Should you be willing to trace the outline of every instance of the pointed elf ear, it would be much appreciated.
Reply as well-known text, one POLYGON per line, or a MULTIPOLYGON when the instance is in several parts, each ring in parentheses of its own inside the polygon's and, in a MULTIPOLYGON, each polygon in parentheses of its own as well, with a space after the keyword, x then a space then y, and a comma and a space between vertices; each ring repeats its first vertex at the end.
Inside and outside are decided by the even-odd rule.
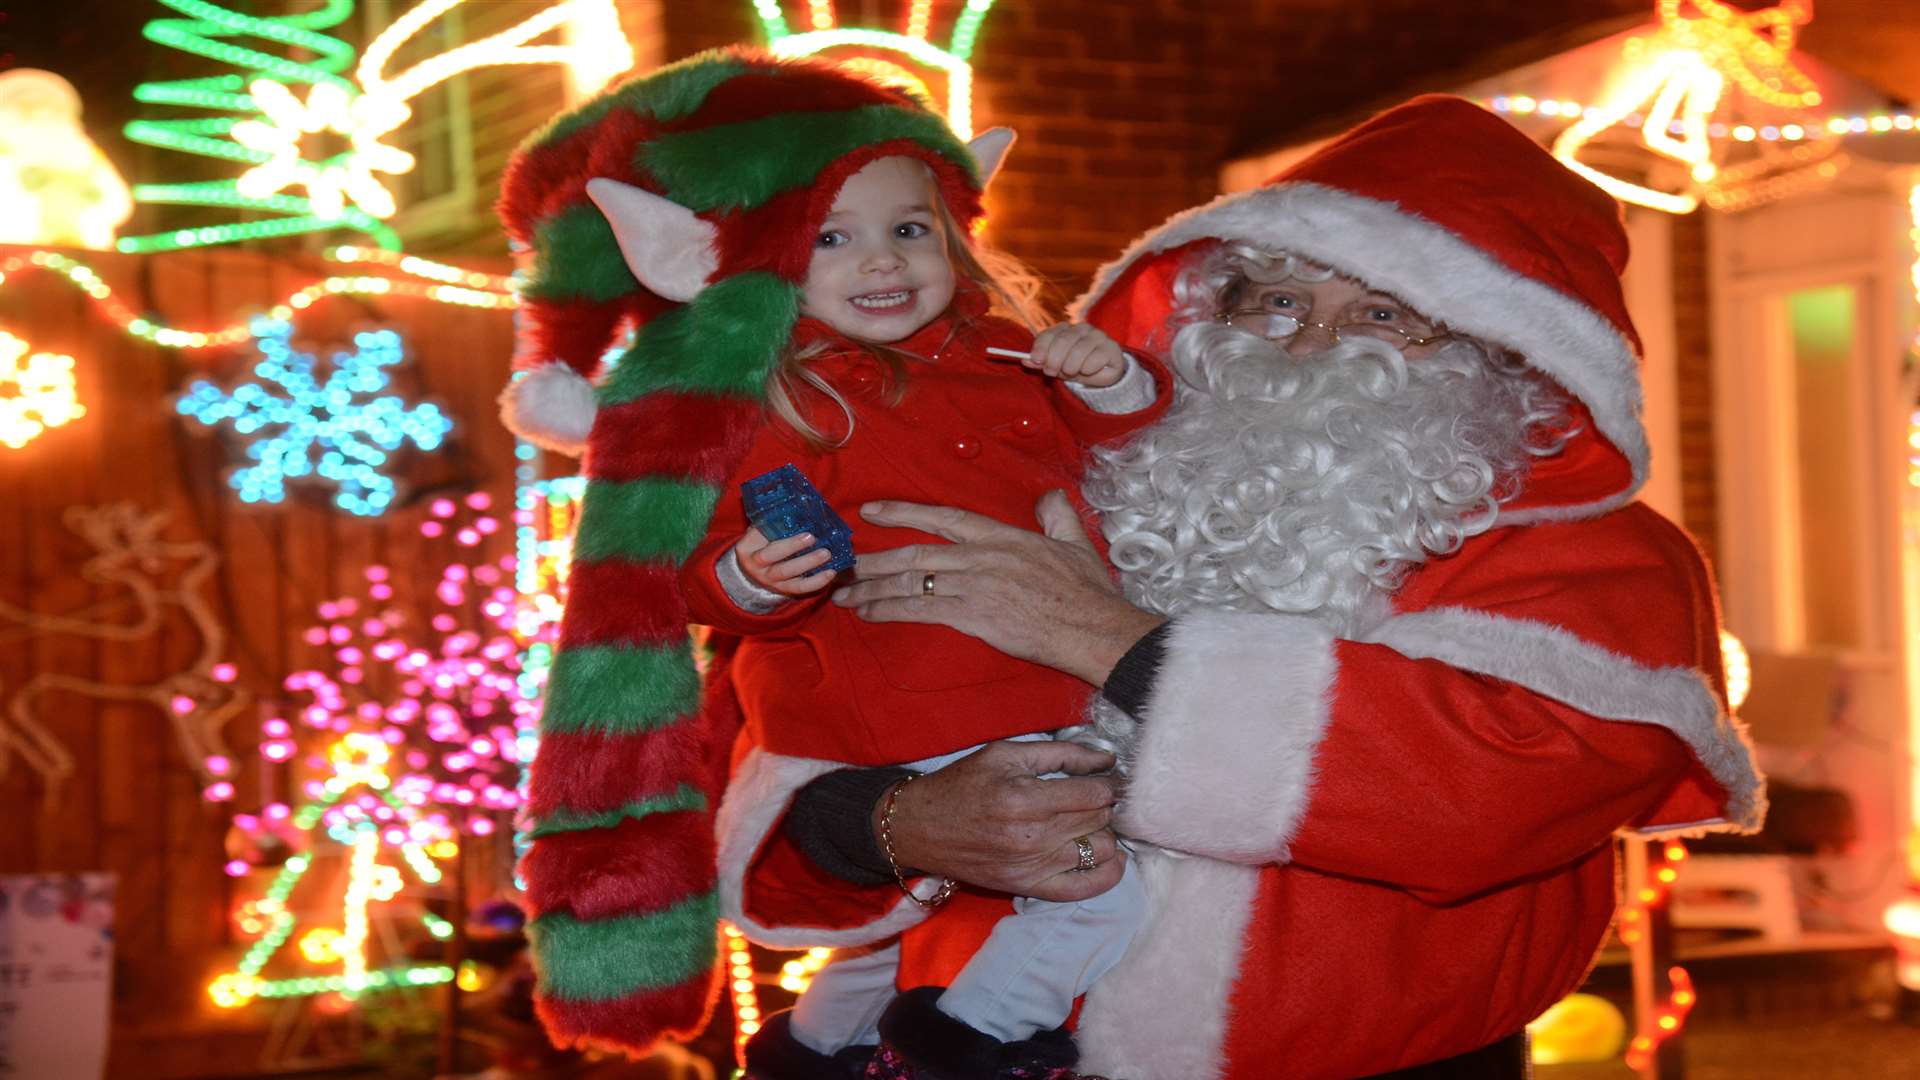
POLYGON ((636 278, 652 292, 670 301, 687 302, 702 292, 719 262, 712 246, 718 230, 685 207, 637 187, 603 177, 587 181, 586 192, 611 225, 624 258, 636 278))
POLYGON ((969 141, 968 146, 979 170, 981 189, 985 189, 997 173, 1008 151, 1016 140, 1016 134, 1011 128, 995 127, 982 132, 969 141))

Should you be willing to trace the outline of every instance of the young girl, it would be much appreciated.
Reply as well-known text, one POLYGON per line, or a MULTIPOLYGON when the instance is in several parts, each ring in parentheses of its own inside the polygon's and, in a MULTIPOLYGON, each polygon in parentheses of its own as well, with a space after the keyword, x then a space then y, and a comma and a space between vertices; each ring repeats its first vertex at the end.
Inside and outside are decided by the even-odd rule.
MULTIPOLYGON (((769 544, 745 522, 739 484, 783 464, 796 464, 850 524, 859 550, 936 538, 864 524, 856 508, 880 497, 957 502, 1011 523, 1029 524, 1043 492, 1075 486, 1084 446, 1130 432, 1163 409, 1171 380, 1088 327, 1056 327, 1036 338, 1013 320, 1027 304, 967 241, 983 189, 1011 135, 992 131, 965 145, 916 98, 825 65, 736 51, 700 56, 606 91, 540 132, 510 163, 500 206, 511 236, 534 255, 522 305, 522 375, 502 398, 508 426, 545 446, 581 452, 587 484, 529 794, 531 848, 522 865, 540 983, 535 1002, 554 1039, 642 1049, 660 1037, 700 1031, 712 988, 712 918, 739 901, 718 896, 713 816, 736 705, 747 743, 821 764, 938 766, 991 740, 1028 736, 1077 721, 1088 688, 942 627, 868 624, 824 599, 830 578, 805 537, 769 544), (724 630, 702 694, 685 624, 724 630), (638 327, 632 347, 596 387, 601 359, 623 325, 638 327)), ((1071 1042, 1041 1037, 1062 1025, 1076 995, 1117 959, 1141 914, 1137 878, 1079 906, 1020 900, 979 958, 917 1025, 952 1023, 990 1075, 1071 1058, 1071 1042)), ((888 942, 828 967, 788 1023, 776 1018, 748 1050, 756 1077, 836 1073, 826 1054, 876 1042, 875 1019, 894 997, 895 948, 888 942)), ((1075 844, 1082 866, 1116 856, 1103 840, 1075 844)), ((906 906, 939 902, 924 881, 906 906)))
MULTIPOLYGON (((1060 324, 1034 336, 992 308, 1027 316, 1022 289, 984 269, 996 259, 970 249, 919 160, 885 156, 862 167, 842 185, 818 233, 800 295, 801 319, 769 397, 778 421, 763 428, 729 485, 794 462, 850 522, 857 549, 888 548, 909 538, 858 521, 856 507, 878 497, 944 499, 1013 523, 1031 522, 1035 500, 1050 489, 1075 487, 1083 445, 1138 423, 1157 398, 1153 374, 1093 327, 1060 324), (988 347, 1029 354, 1023 362, 988 355, 988 347)), ((1087 691, 1076 679, 1012 659, 946 628, 865 622, 823 598, 835 574, 810 534, 770 542, 746 522, 738 499, 726 499, 682 572, 692 620, 743 636, 731 668, 751 740, 770 750, 862 765, 903 764, 916 771, 936 770, 993 739, 1038 737, 1077 718, 1087 691)), ((1018 1045, 1064 1024, 1075 997, 1118 959, 1143 913, 1136 878, 1129 873, 1115 889, 1077 905, 1022 899, 982 952, 936 1003, 940 1011, 997 1040, 1018 1045)), ((791 1016, 791 1036, 821 1055, 878 1042, 880 1013, 893 1000, 896 946, 839 959, 817 975, 791 1016)))

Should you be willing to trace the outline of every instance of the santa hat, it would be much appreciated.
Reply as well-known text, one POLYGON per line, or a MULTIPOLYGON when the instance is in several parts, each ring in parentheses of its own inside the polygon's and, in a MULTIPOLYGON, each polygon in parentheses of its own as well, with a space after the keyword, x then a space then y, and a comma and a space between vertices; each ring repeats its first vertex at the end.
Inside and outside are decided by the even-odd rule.
POLYGON ((1174 278, 1200 245, 1229 239, 1302 256, 1399 298, 1453 330, 1510 348, 1573 395, 1575 419, 1585 426, 1561 454, 1535 463, 1522 496, 1502 508, 1503 525, 1594 516, 1625 504, 1646 479, 1648 451, 1640 418, 1639 345, 1620 287, 1628 246, 1618 203, 1496 115, 1460 98, 1428 94, 1361 124, 1255 190, 1226 196, 1171 218, 1098 273, 1093 288, 1073 304, 1073 312, 1126 343, 1167 345, 1174 278))
POLYGON ((499 210, 510 236, 534 257, 522 294, 520 375, 502 398, 507 425, 538 444, 584 453, 586 487, 557 651, 547 686, 527 809, 534 843, 522 864, 538 984, 535 1005, 556 1044, 591 1043, 635 1050, 703 1028, 717 982, 714 814, 733 730, 722 678, 704 695, 689 638, 678 570, 707 529, 713 509, 761 423, 766 386, 791 335, 814 238, 846 178, 877 158, 904 154, 928 164, 946 206, 963 227, 979 215, 981 186, 1011 141, 1011 132, 986 132, 969 148, 918 100, 824 64, 731 51, 705 54, 615 87, 556 119, 520 149, 508 166, 499 210), (596 387, 601 360, 627 327, 638 333, 614 371, 596 387))

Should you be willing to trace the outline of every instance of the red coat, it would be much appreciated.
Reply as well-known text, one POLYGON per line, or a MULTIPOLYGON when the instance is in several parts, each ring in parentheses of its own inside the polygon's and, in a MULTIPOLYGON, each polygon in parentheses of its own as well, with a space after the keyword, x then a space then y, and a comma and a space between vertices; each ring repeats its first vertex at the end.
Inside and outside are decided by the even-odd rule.
MULTIPOLYGON (((856 552, 938 540, 917 531, 874 526, 859 517, 859 505, 879 498, 954 504, 1017 526, 1033 527, 1035 502, 1050 489, 1076 490, 1086 445, 1121 436, 1158 417, 1169 397, 1170 377, 1155 373, 1161 399, 1154 407, 1118 416, 1096 413, 1060 383, 984 353, 986 345, 1028 351, 1033 335, 1010 321, 984 316, 946 341, 953 323, 940 318, 898 346, 935 362, 911 362, 903 399, 888 405, 882 364, 814 319, 800 321, 795 342, 830 341, 833 350, 809 363, 848 400, 856 419, 850 442, 829 450, 814 450, 777 419, 765 424, 715 509, 709 532, 686 563, 682 577, 693 621, 745 636, 730 666, 752 743, 773 752, 865 765, 896 764, 1077 721, 1089 691, 1084 681, 1012 658, 950 628, 903 623, 871 624, 827 601, 827 591, 794 601, 765 616, 744 613, 721 591, 714 569, 748 527, 737 493, 741 482, 791 461, 803 471, 851 528, 856 552)), ((808 418, 831 437, 845 434, 845 418, 833 403, 813 394, 805 403, 808 418)))
MULTIPOLYGON (((1616 205, 1496 117, 1457 99, 1423 99, 1340 138, 1273 184, 1180 214, 1099 274, 1086 319, 1135 349, 1163 340, 1188 251, 1224 238, 1304 256, 1381 288, 1448 326, 1513 350, 1572 395, 1579 429, 1560 453, 1538 461, 1494 529, 1414 569, 1371 628, 1340 639, 1326 623, 1292 614, 1189 613, 1175 620, 1139 722, 1116 826, 1155 845, 1138 856, 1150 900, 1149 924, 1083 1000, 1076 1035, 1084 1071, 1134 1080, 1332 1080, 1441 1060, 1515 1033, 1583 979, 1615 909, 1614 831, 1758 828, 1765 798, 1741 730, 1726 708, 1713 588, 1701 555, 1678 528, 1631 500, 1648 467, 1634 345, 1618 283, 1626 245, 1616 205)), ((857 944, 904 932, 901 985, 942 983, 961 967, 1007 902, 963 890, 931 920, 890 888, 853 889, 816 871, 776 829, 792 794, 833 764, 746 748, 719 815, 722 913, 768 944, 857 944)))

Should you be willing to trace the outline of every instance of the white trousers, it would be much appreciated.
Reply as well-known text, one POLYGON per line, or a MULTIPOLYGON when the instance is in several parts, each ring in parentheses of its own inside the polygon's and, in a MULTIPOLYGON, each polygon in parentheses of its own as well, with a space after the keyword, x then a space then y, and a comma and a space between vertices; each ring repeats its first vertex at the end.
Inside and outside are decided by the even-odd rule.
MULTIPOLYGON (((1017 1041, 1063 1024, 1077 999, 1118 962, 1145 918, 1147 896, 1130 857, 1119 883, 1102 894, 1073 903, 1023 897, 1015 898, 1014 913, 998 921, 989 937, 936 1002, 941 1011, 1001 1041, 1017 1041)), ((794 1008, 791 1030, 798 1042, 828 1055, 847 1046, 878 1043, 877 1019, 895 995, 899 961, 898 940, 864 950, 840 953, 814 977, 794 1008)), ((981 748, 974 747, 907 765, 917 771, 932 772, 981 748)), ((1048 734, 1017 736, 1017 741, 1048 739, 1048 734)))

